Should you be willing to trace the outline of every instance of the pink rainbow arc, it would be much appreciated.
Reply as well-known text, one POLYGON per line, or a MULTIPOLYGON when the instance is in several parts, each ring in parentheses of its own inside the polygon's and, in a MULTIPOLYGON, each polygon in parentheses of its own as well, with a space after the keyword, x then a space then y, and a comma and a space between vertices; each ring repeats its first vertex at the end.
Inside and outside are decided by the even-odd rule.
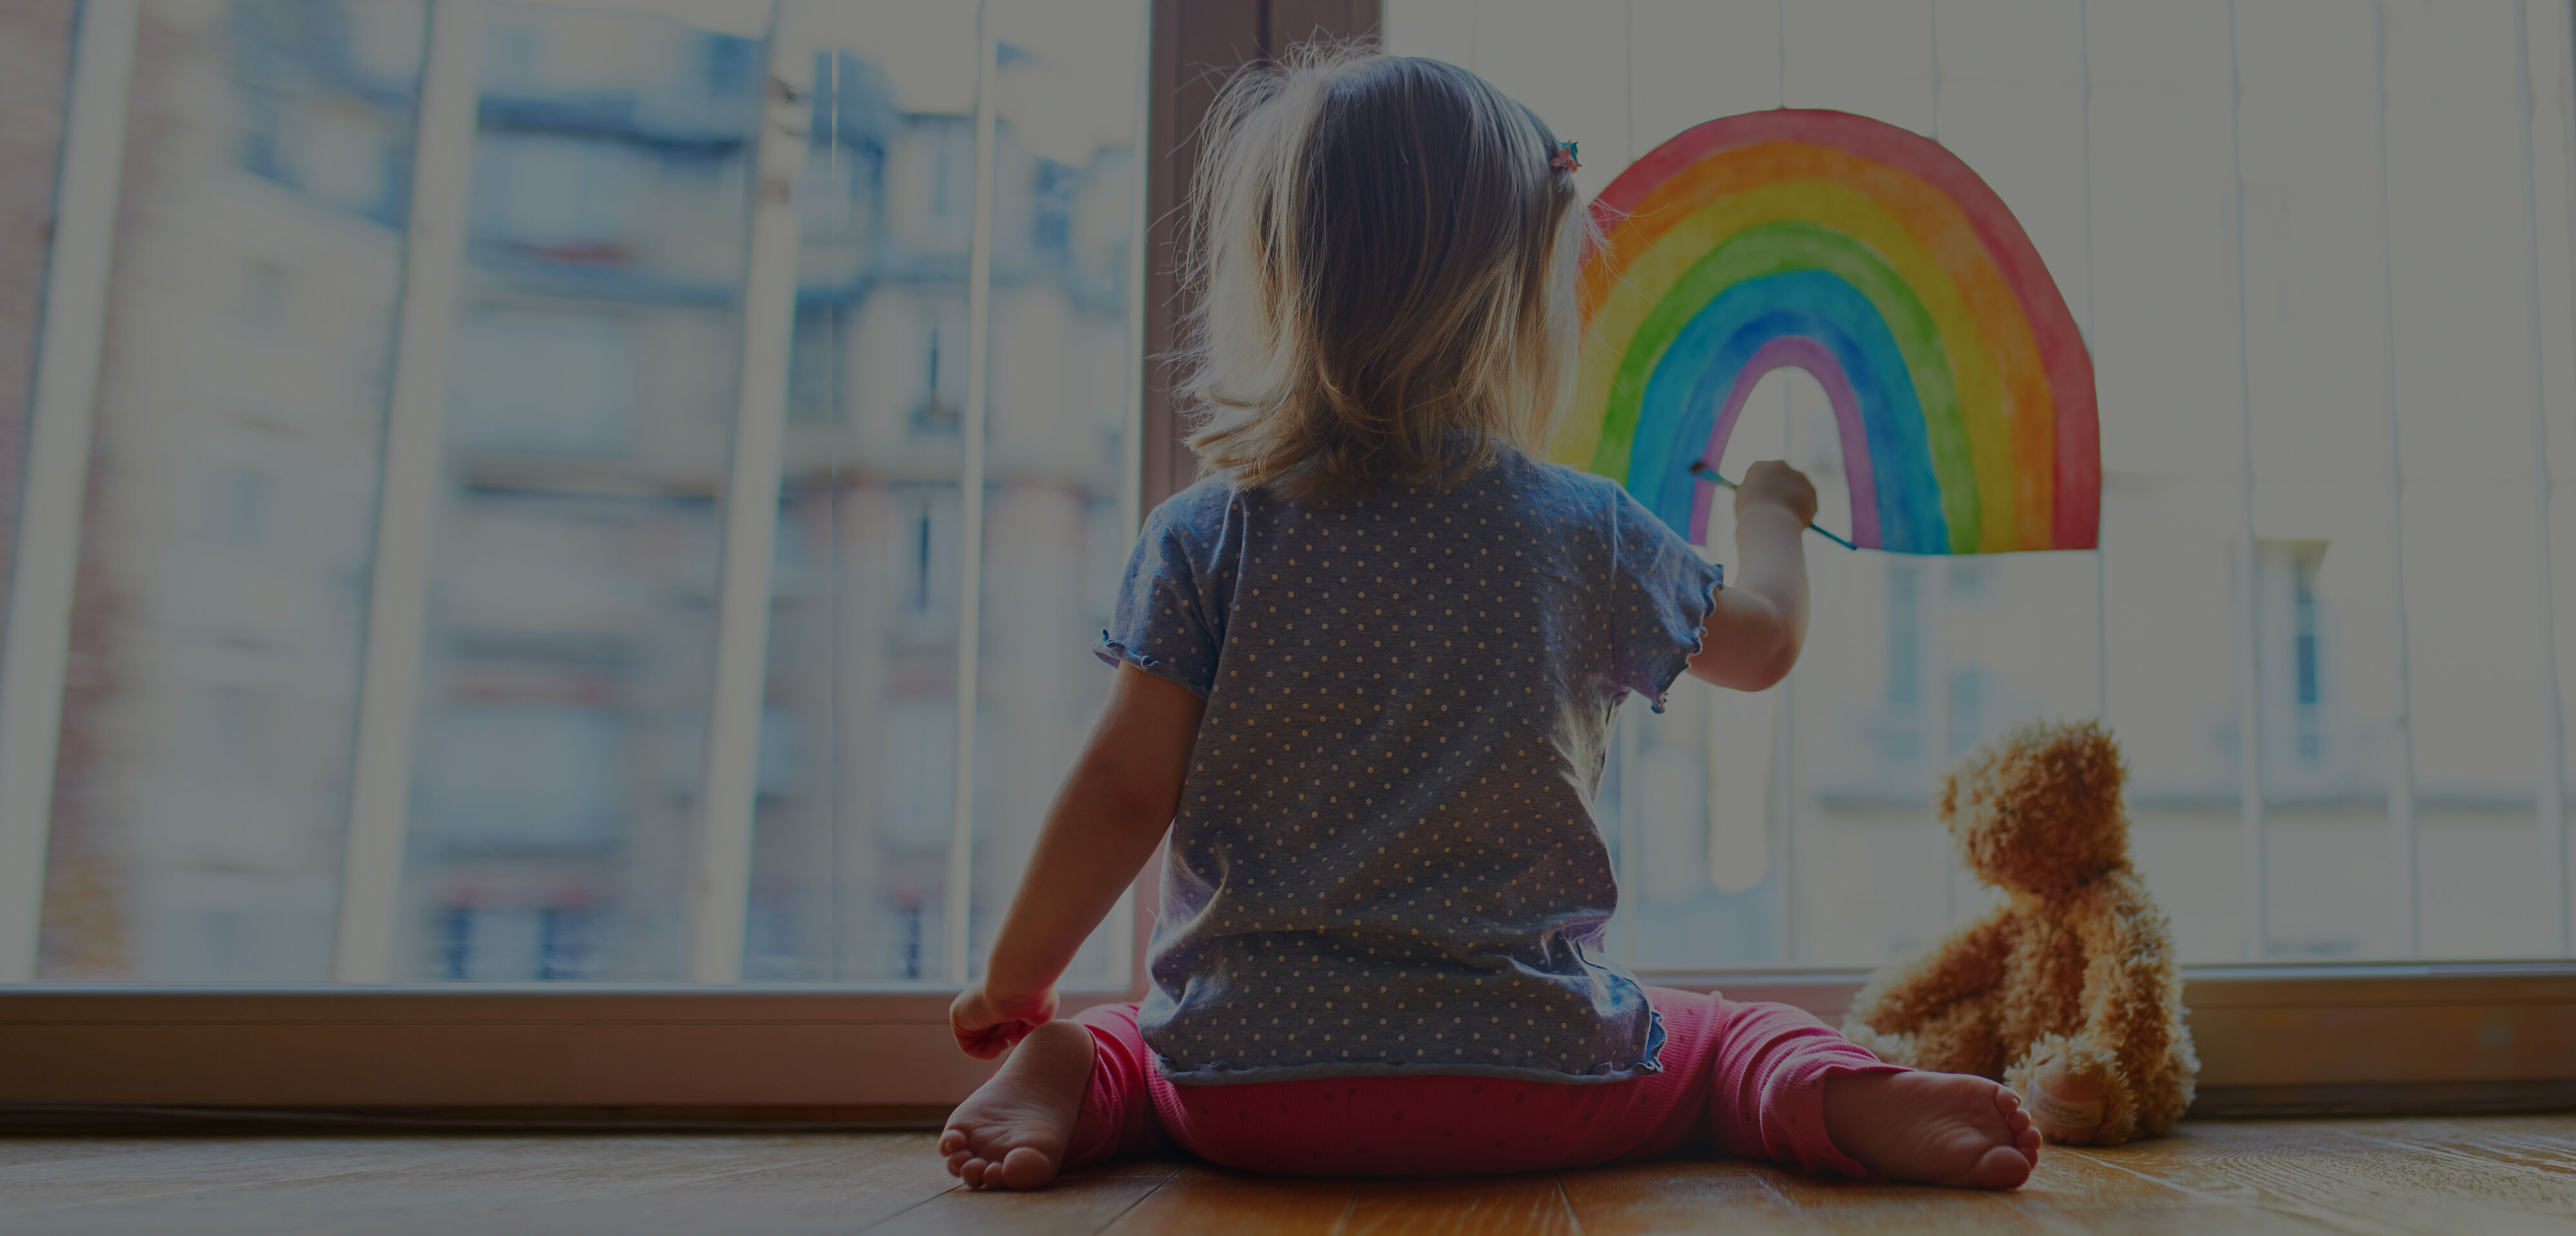
MULTIPOLYGON (((1799 368, 1813 375, 1824 389, 1834 412, 1853 520, 1851 539, 1862 546, 1881 543, 1875 477, 1866 442, 1859 400, 1841 366, 1828 348, 1805 336, 1785 336, 1764 344, 1741 370, 1723 402, 1703 457, 1714 467, 1746 400, 1764 376, 1780 368, 1799 368)), ((1700 486, 1693 497, 1692 528, 1707 529, 1715 494, 1712 486, 1700 486)))

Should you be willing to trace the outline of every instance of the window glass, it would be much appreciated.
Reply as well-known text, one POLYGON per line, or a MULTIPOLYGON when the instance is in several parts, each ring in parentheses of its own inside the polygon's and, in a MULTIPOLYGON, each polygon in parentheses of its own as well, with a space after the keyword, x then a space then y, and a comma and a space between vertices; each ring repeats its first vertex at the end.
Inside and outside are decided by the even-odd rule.
MULTIPOLYGON (((2487 70, 2516 39, 2515 8, 2494 4, 2456 12, 2401 7, 2389 23, 2390 256, 2398 334, 2395 383, 2405 484, 2402 528, 2419 808, 2424 951, 2433 956, 2507 955, 2554 949, 2559 888, 2534 841, 2533 806, 2547 745, 2539 725, 2547 680, 2533 672, 2540 638, 2532 483, 2530 308, 2536 279, 2519 193, 2443 194, 2440 183, 2489 183, 2517 188, 2527 174, 2564 184, 2563 163, 2527 171, 2515 114, 2524 106, 2510 70, 2487 70)), ((2568 433, 2563 387, 2554 431, 2568 433)), ((2541 47, 2567 47, 2563 26, 2553 43, 2532 39, 2541 47)), ((2563 259, 2550 282, 2568 283, 2563 259)))
POLYGON ((792 787, 757 803, 745 977, 774 980, 943 981, 947 973, 946 905, 957 774, 957 637, 961 622, 962 482, 977 35, 971 6, 869 6, 816 11, 813 122, 800 186, 797 332, 806 345, 790 357, 790 429, 782 463, 781 544, 769 613, 767 701, 817 737, 792 787))
MULTIPOLYGON (((1134 245, 1145 23, 1138 0, 934 5, 668 0, 479 4, 431 58, 429 6, 392 0, 145 0, 123 154, 127 163, 50 841, 42 977, 157 980, 658 981, 708 974, 704 943, 742 913, 744 979, 950 983, 982 948, 1111 674, 1090 657, 1133 526, 1134 245), (784 437, 769 575, 765 686, 754 734, 713 734, 725 539, 742 399, 783 377, 784 437), (751 877, 744 905, 692 903, 726 805, 706 801, 711 751, 753 753, 751 877), (795 79, 813 80, 772 101, 799 121, 807 152, 785 211, 755 212, 752 180, 770 64, 795 79), (743 339, 751 234, 783 217, 797 230, 787 339, 743 339), (398 332, 447 358, 406 394, 435 426, 434 457, 384 435, 398 332), (398 804, 351 805, 361 696, 391 703, 407 745, 371 747, 365 766, 406 770, 398 804), (378 530, 410 528, 380 478, 429 465, 426 543, 372 562, 378 530), (424 282, 417 321, 395 321, 408 263, 446 260, 431 235, 461 237, 459 267, 424 282), (418 672, 368 676, 362 654, 422 622, 418 672), (414 176, 464 218, 406 235, 414 176), (391 903, 340 905, 344 865, 395 888, 391 903), (420 614, 368 614, 370 588, 417 582, 420 614), (428 121, 417 115, 424 74, 471 84, 428 121), (415 160, 415 131, 471 133, 459 155, 415 160)), ((1123 920, 1081 954, 1075 982, 1124 981, 1123 920)))
MULTIPOLYGON (((996 40, 993 289, 986 372, 988 396, 977 759, 975 898, 970 957, 979 969, 1048 807, 1087 736, 1113 676, 1091 653, 1110 616, 1097 581, 1117 577, 1125 563, 1133 469, 1129 417, 1137 376, 1130 333, 1133 244, 1145 6, 1136 0, 999 0, 987 9, 996 40)), ((1125 923, 1112 918, 1076 959, 1070 977, 1096 982, 1124 972, 1125 958, 1109 955, 1125 923)))
MULTIPOLYGON (((2567 97, 2565 6, 2244 0, 2073 9, 2050 1, 1633 5, 1619 23, 1561 6, 1389 0, 1394 45, 1468 63, 1584 143, 1586 192, 1689 123, 1766 106, 1843 107, 1938 138, 2012 204, 2093 343, 2106 473, 2102 553, 1915 560, 1811 546, 1816 618, 1800 673, 1750 698, 1686 685, 1663 716, 1627 713, 1600 800, 1628 885, 1619 946, 1643 965, 1875 963, 1978 911, 1991 895, 1959 878, 1930 808, 1940 772, 1974 744, 2030 717, 2107 714, 2129 758, 2135 854, 2190 961, 2563 954, 2565 821, 2536 819, 2567 760, 2549 731, 2576 653, 2576 511, 2562 499, 2542 542, 2534 470, 2576 478, 2568 149, 2563 105, 2518 114, 2517 53, 2542 104, 2567 97)), ((449 305, 431 538, 425 618, 389 978, 437 981, 678 979, 712 738, 757 743, 746 979, 944 983, 980 956, 1109 677, 1088 655, 1131 535, 1142 6, 1135 0, 798 6, 793 38, 814 52, 789 339, 739 338, 770 6, 754 0, 479 5, 462 267, 449 305), (710 735, 726 494, 743 368, 784 356, 787 407, 757 736, 710 735)), ((49 825, 40 978, 310 983, 331 976, 374 553, 429 8, 416 0, 143 0, 49 825)), ((1785 372, 1756 392, 1722 468, 1784 455, 1814 475, 1837 527, 1846 493, 1821 391, 1785 372)), ((1076 980, 1122 976, 1122 921, 1085 948, 1076 980)), ((1710 553, 1734 557, 1722 502, 1710 553)))
POLYGON ((101 381, 96 406, 50 836, 39 978, 310 983, 327 977, 337 898, 375 503, 425 17, 423 3, 145 2, 140 7, 101 381))
POLYGON ((707 709, 713 680, 720 529, 739 360, 740 285, 755 118, 758 41, 667 15, 558 5, 486 5, 466 248, 446 383, 445 456, 429 568, 429 604, 393 973, 399 979, 677 979, 704 777, 707 709))
MULTIPOLYGON (((2150 888, 2173 917, 2177 949, 2190 961, 2256 957, 2250 889, 2253 867, 2240 821, 2238 678, 2249 655, 2237 635, 2237 555, 2251 550, 2242 543, 2243 407, 2238 379, 2237 283, 2227 17, 2223 5, 2091 14, 2084 42, 2090 85, 2090 262, 2088 338, 2096 361, 2105 475, 2102 525, 2109 720, 2129 765, 2133 852, 2150 888)), ((2062 287, 2070 277, 2066 263, 2051 262, 2062 287)))
MULTIPOLYGON (((1810 544, 1815 610, 1803 665, 1786 685, 1753 697, 1693 688, 1660 717, 1629 709, 1601 800, 1624 870, 1629 955, 1659 968, 1761 961, 1875 963, 1979 910, 1992 892, 1926 875, 1957 866, 1930 809, 1938 774, 1976 742, 2032 717, 2106 714, 2127 755, 2133 850, 2189 961, 2559 954, 2564 820, 2535 821, 2539 785, 2565 765, 2547 750, 2552 680, 2535 672, 2544 637, 2576 654, 2568 503, 2554 510, 2555 631, 2543 631, 2531 451, 2535 397, 2547 412, 2555 470, 2576 475, 2576 363, 2564 347, 2570 317, 2565 6, 2465 5, 2264 0, 2077 7, 2035 0, 1632 5, 1625 23, 1590 21, 1547 6, 1389 0, 1392 48, 1468 64, 1584 144, 1587 191, 1689 124, 1784 104, 1855 111, 1937 138, 2011 205, 2085 329, 2096 362, 2105 479, 2102 552, 1910 560, 1810 544), (2535 91, 2528 148, 2517 117, 2517 54, 2535 91), (2412 729, 2413 806, 2394 791, 2412 729)), ((1804 374, 1783 373, 1752 397, 1723 467, 1784 455, 1816 477, 1830 527, 1845 511, 1824 396, 1804 374)), ((1713 556, 1733 557, 1720 502, 1713 556)))
MULTIPOLYGON (((971 6, 817 9, 816 115, 801 190, 800 295, 781 526, 799 530, 798 558, 782 552, 771 605, 769 701, 829 738, 827 763, 759 804, 748 977, 945 982, 952 972, 951 864, 967 863, 969 955, 980 960, 1052 794, 1096 711, 1109 675, 1088 653, 1106 612, 1098 577, 1113 574, 1126 549, 1130 282, 1134 127, 1139 113, 1142 13, 1132 0, 994 5, 990 308, 976 321, 970 284, 976 201, 976 26, 971 6), (976 630, 970 853, 956 856, 961 639, 976 630), (981 479, 980 604, 965 610, 968 482, 981 479), (981 478, 963 472, 978 342, 986 351, 981 478)), ((1077 962, 1071 981, 1111 979, 1110 929, 1077 962)))

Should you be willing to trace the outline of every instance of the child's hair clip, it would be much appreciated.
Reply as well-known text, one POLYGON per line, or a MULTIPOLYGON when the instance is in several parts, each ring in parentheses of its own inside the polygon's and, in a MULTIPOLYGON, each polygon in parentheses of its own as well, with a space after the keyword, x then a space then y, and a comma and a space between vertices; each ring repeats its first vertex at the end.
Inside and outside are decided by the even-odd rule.
POLYGON ((1559 148, 1550 161, 1551 168, 1573 173, 1581 168, 1578 155, 1578 143, 1574 141, 1559 142, 1559 148))

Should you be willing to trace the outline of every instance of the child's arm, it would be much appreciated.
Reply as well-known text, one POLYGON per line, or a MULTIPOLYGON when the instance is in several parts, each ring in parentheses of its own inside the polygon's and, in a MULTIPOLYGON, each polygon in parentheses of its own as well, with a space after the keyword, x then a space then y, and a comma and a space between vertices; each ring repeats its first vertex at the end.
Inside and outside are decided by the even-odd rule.
POLYGON ((1055 1013, 1057 978, 1151 856, 1175 813, 1204 705, 1190 690, 1126 664, 1120 666, 1103 714, 1052 805, 1000 930, 984 978, 968 986, 952 1005, 952 1029, 962 1050, 979 1059, 992 1059, 1055 1013))
POLYGON ((1766 461, 1752 464, 1734 495, 1739 566, 1736 580, 1719 590, 1703 631, 1702 652, 1690 662, 1690 672, 1717 685, 1749 692, 1765 689, 1784 679, 1797 659, 1807 625, 1808 591, 1802 534, 1814 516, 1818 499, 1807 477, 1782 462, 1766 461))

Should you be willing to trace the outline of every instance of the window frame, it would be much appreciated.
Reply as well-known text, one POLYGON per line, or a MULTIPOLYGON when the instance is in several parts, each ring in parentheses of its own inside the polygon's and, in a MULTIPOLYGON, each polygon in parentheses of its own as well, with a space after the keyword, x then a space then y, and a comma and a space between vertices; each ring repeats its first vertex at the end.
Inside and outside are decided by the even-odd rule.
MULTIPOLYGON (((959 1054, 947 1033, 945 989, 794 986, 420 985, 233 989, 51 984, 0 990, 0 1057, 36 1063, 0 1080, 0 1124, 60 1124, 91 1108, 154 1108, 173 1121, 220 1119, 247 1110, 450 1120, 925 1122, 964 1097, 996 1067, 959 1054)), ((2576 965, 2560 962, 2186 966, 2184 998, 2202 1064, 2195 1113, 2536 1109, 2576 1103, 2576 965)), ((1865 976, 1858 969, 1770 969, 1644 976, 1654 983, 1793 1005, 1836 1023, 1865 976)), ((1133 997, 1132 991, 1065 991, 1063 1012, 1133 997)))
MULTIPOLYGON (((732 984, 702 947, 688 983, 239 987, 50 983, 0 984, 0 1058, 42 1063, 0 1074, 0 1125, 125 1119, 209 1121, 245 1110, 445 1122, 553 1120, 688 1123, 776 1120, 856 1124, 932 1120, 993 1070, 956 1052, 944 1021, 952 986, 732 984)), ((2185 967, 2185 996, 2203 1063, 2199 1112, 2555 1106, 2576 1100, 2576 960, 2526 962, 2253 964, 2185 967)), ((1184 313, 1176 270, 1180 204, 1194 169, 1193 136, 1225 70, 1315 34, 1365 36, 1379 26, 1379 0, 1158 0, 1152 3, 1147 115, 1143 265, 1130 326, 1141 356, 1130 510, 1144 510, 1189 483, 1196 473, 1172 399, 1172 362, 1184 313)), ((26 475, 8 477, 5 509, 61 510, 66 480, 75 534, 88 438, 62 433, 97 381, 99 325, 42 333, 43 359, 28 404, 0 391, 0 430, 29 429, 26 475)), ((103 282, 120 141, 66 134, 61 184, 7 188, 43 198, 62 221, 44 302, 50 315, 104 317, 103 282), (82 292, 83 262, 91 262, 101 290, 82 292)), ((1783 966, 1643 974, 1649 982, 1794 1005, 1835 1020, 1865 977, 1860 969, 1783 966)), ((1064 1012, 1143 995, 1143 948, 1155 909, 1155 863, 1137 880, 1125 937, 1129 985, 1066 990, 1064 1012)), ((101 91, 93 74, 130 72, 86 37, 71 41, 69 108, 122 121, 122 91, 101 91)), ((131 42, 137 0, 85 0, 80 33, 131 42)), ((433 0, 433 30, 471 33, 476 0, 433 0)), ((10 640, 58 638, 42 620, 11 607, 10 640)), ((16 561, 10 586, 58 566, 16 561)), ((340 977, 365 979, 370 968, 344 954, 340 977)), ((0 900, 35 885, 0 874, 0 900)), ((760 453, 737 449, 737 482, 760 453)), ((27 540, 54 526, 26 517, 27 540)))

